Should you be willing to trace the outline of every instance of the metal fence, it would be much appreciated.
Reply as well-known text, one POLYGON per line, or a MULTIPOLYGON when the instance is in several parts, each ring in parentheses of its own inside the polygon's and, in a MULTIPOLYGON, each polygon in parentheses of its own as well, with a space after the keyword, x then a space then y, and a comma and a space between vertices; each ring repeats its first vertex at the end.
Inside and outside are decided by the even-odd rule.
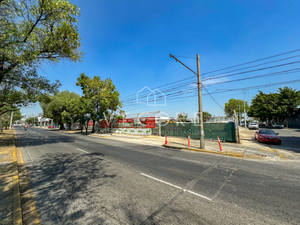
MULTIPOLYGON (((205 139, 209 139, 216 140, 218 136, 220 139, 225 141, 236 142, 236 134, 235 130, 234 123, 204 123, 204 133, 205 139)), ((162 125, 161 130, 161 135, 163 136, 168 135, 166 136, 188 137, 188 135, 190 135, 192 139, 199 139, 200 137, 199 124, 197 123, 180 123, 172 124, 168 123, 170 124, 162 125)))

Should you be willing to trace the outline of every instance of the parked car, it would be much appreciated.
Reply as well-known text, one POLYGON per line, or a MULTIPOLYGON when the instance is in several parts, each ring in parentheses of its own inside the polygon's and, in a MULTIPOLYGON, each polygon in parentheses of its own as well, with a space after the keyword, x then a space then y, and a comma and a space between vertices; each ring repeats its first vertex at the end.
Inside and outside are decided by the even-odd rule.
POLYGON ((48 128, 54 128, 54 125, 50 126, 52 125, 49 125, 48 128))
POLYGON ((260 127, 265 127, 266 125, 265 124, 260 122, 258 125, 260 127))
POLYGON ((263 142, 268 143, 266 142, 273 143, 281 145, 281 139, 278 135, 280 134, 274 132, 273 130, 267 129, 259 129, 255 134, 255 139, 259 141, 257 142, 263 142))
POLYGON ((272 127, 275 128, 283 129, 284 127, 284 125, 274 124, 272 124, 272 127))
POLYGON ((249 129, 259 129, 259 128, 258 124, 254 123, 250 123, 248 126, 249 129))
MULTIPOLYGON (((245 122, 243 121, 241 121, 240 124, 240 126, 245 126, 245 122)), ((250 123, 246 122, 246 126, 248 126, 248 124, 250 123)))

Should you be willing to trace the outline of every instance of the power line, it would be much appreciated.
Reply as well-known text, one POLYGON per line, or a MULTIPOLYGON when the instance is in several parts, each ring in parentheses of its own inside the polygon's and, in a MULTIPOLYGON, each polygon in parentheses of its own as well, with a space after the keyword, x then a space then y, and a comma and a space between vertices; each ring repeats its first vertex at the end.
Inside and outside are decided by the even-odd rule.
MULTIPOLYGON (((300 79, 298 79, 296 80, 282 82, 272 83, 273 84, 259 85, 255 86, 245 87, 234 89, 225 89, 221 91, 219 91, 217 90, 219 89, 215 90, 219 92, 213 92, 209 94, 217 94, 227 92, 235 91, 248 90, 255 89, 264 88, 272 86, 282 85, 283 84, 296 83, 300 82, 300 79)), ((168 98, 168 101, 171 100, 179 99, 184 98, 196 97, 198 95, 192 95, 188 96, 180 96, 182 97, 173 96, 170 98, 168 98)), ((202 94, 205 95, 209 95, 207 94, 202 94)), ((133 104, 131 105, 135 105, 137 104, 133 104)), ((126 107, 128 107, 127 105, 126 107)))
MULTIPOLYGON (((244 65, 249 64, 260 61, 276 57, 292 53, 299 51, 300 51, 300 49, 295 49, 297 50, 294 50, 278 54, 263 58, 247 62, 232 66, 223 68, 221 69, 216 70, 204 73, 202 73, 202 75, 206 75, 212 73, 224 70, 236 67, 244 65)), ((192 76, 190 77, 173 82, 163 85, 162 85, 156 88, 159 88, 171 85, 172 84, 191 79, 195 78, 192 76)), ((132 95, 125 96, 123 99, 125 100, 125 99, 133 96, 137 94, 130 94, 132 95)), ((193 73, 197 75, 194 71, 191 70, 193 73)), ((283 58, 282 60, 284 60, 283 58)))
POLYGON ((296 62, 292 62, 283 64, 275 65, 270 67, 266 67, 253 70, 246 71, 238 73, 231 74, 220 76, 213 78, 207 78, 202 81, 217 79, 225 77, 233 76, 247 73, 258 71, 269 69, 277 67, 289 65, 297 63, 300 63, 300 61, 294 61, 296 62))
MULTIPOLYGON (((209 85, 209 84, 205 86, 209 86, 221 84, 233 82, 236 82, 250 79, 254 79, 266 77, 270 76, 281 75, 298 72, 300 68, 297 68, 293 69, 287 70, 275 72, 273 73, 263 74, 255 76, 238 79, 229 81, 223 81, 209 85)), ((175 93, 181 94, 185 93, 191 90, 192 89, 187 89, 189 90, 183 90, 177 91, 168 95, 165 96, 167 96, 177 94, 175 93)), ((126 104, 132 103, 136 100, 132 100, 130 101, 129 101, 122 102, 126 104)), ((177 88, 173 88, 166 91, 168 92, 175 89, 177 88)), ((181 86, 185 86, 187 85, 183 85, 181 86)), ((203 86, 203 81, 202 84, 203 86)), ((164 93, 166 93, 165 91, 164 93)))
POLYGON ((256 62, 272 58, 288 54, 295 52, 300 51, 300 49, 295 49, 297 50, 294 50, 286 52, 271 56, 263 58, 256 60, 251 61, 236 65, 228 67, 221 69, 217 69, 219 70, 212 71, 205 73, 201 74, 204 75, 211 73, 217 72, 223 70, 229 69, 231 68, 240 66, 256 62))
POLYGON ((204 85, 202 83, 202 86, 206 91, 209 95, 215 102, 216 103, 224 110, 224 109, 213 97, 208 91, 204 85))
MULTIPOLYGON (((242 70, 250 68, 259 66, 272 63, 281 61, 297 57, 299 57, 300 55, 296 55, 296 56, 287 57, 287 58, 276 60, 269 62, 267 62, 251 66, 238 69, 226 72, 225 73, 229 73, 242 70)), ((216 74, 209 77, 212 77, 224 74, 224 73, 219 73, 221 74, 216 74)))

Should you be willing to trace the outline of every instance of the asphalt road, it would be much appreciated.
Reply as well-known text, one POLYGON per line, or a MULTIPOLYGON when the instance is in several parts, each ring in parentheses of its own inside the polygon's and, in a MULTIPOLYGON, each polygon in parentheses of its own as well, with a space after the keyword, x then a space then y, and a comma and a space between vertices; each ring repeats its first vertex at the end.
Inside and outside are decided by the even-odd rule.
POLYGON ((26 131, 21 127, 16 127, 16 132, 27 168, 27 172, 32 180, 36 203, 42 224, 300 224, 299 210, 300 206, 300 167, 299 162, 256 161, 194 152, 180 151, 151 146, 122 142, 112 142, 108 139, 36 128, 30 128, 26 131))
MULTIPOLYGON (((262 143, 262 145, 268 145, 268 146, 276 149, 280 149, 284 150, 289 151, 292 153, 300 154, 300 130, 298 129, 289 129, 283 128, 285 129, 270 129, 272 130, 276 133, 278 133, 282 141, 282 143, 281 145, 277 145, 268 143, 262 143)), ((253 136, 255 136, 255 131, 253 131, 253 136)), ((267 129, 265 128, 260 128, 263 129, 267 129)))

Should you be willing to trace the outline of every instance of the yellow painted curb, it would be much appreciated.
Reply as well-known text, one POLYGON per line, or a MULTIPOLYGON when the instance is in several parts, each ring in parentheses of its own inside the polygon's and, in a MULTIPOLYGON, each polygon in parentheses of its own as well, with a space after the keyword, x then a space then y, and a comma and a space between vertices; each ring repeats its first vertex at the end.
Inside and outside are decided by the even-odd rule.
MULTIPOLYGON (((23 223, 23 214, 21 201, 20 188, 20 182, 18 166, 22 164, 23 165, 25 164, 24 163, 21 150, 17 145, 17 137, 14 129, 15 142, 15 146, 13 150, 13 157, 17 167, 17 171, 18 175, 14 176, 13 179, 13 224, 22 225, 23 223)), ((39 225, 41 224, 34 198, 33 192, 30 188, 28 195, 27 193, 26 198, 31 198, 32 200, 30 207, 31 209, 31 214, 34 218, 34 222, 33 224, 39 225)), ((26 178, 26 179, 30 179, 25 169, 23 171, 26 178)))
POLYGON ((192 151, 202 152, 206 153, 217 154, 222 155, 226 155, 234 157, 243 158, 243 155, 230 152, 218 152, 202 149, 190 148, 182 147, 178 147, 166 145, 162 145, 165 147, 171 148, 182 149, 192 151))
MULTIPOLYGON (((15 173, 18 175, 13 176, 13 217, 13 224, 19 225, 23 225, 22 216, 21 199, 19 186, 20 186, 18 171, 18 167, 17 162, 18 164, 16 148, 14 145, 13 150, 13 159, 15 166, 15 173)), ((16 144, 16 134, 14 129, 14 144, 16 144)))
POLYGON ((19 176, 17 175, 16 174, 13 178, 13 224, 16 225, 22 225, 22 215, 21 204, 21 200, 19 186, 19 176))

